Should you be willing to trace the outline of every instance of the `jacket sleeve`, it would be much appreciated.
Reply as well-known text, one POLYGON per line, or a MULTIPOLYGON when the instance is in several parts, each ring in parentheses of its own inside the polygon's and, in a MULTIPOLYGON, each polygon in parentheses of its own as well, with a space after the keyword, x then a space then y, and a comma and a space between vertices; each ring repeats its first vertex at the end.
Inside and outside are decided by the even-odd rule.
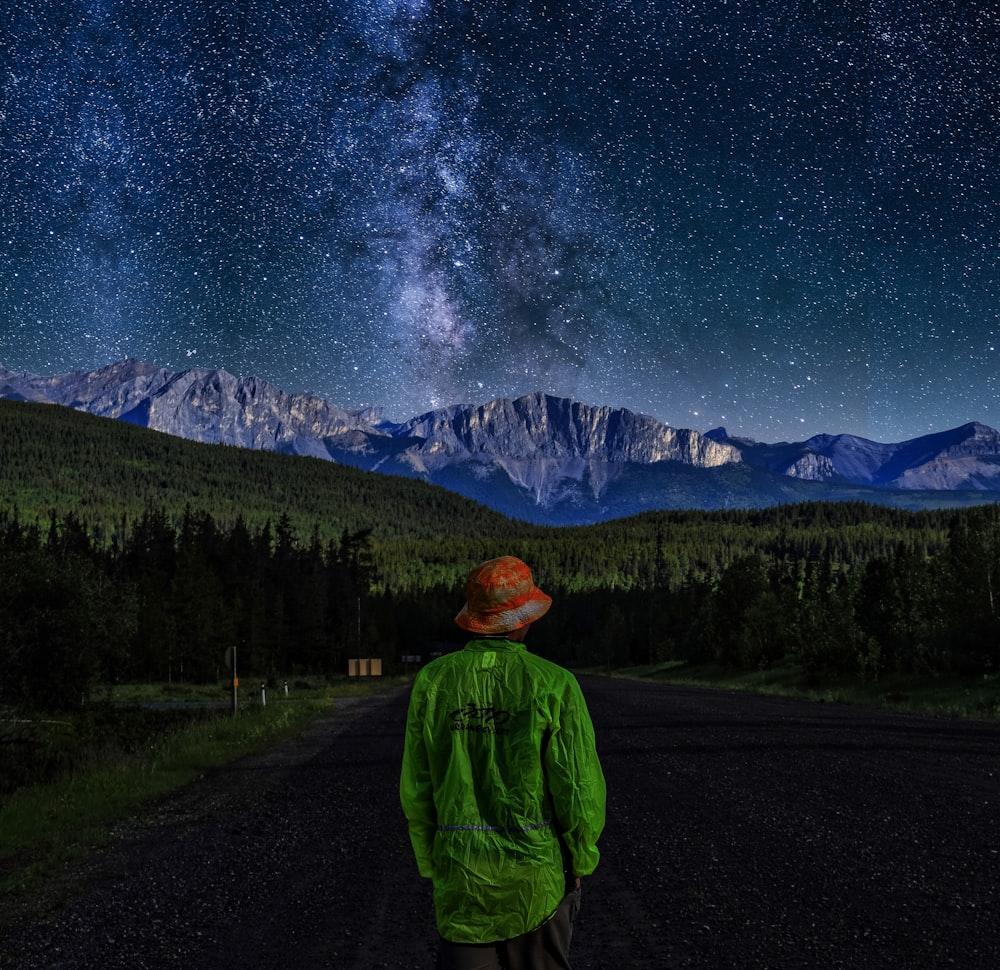
POLYGON ((404 749, 400 781, 400 801, 408 823, 410 839, 415 855, 420 875, 427 878, 434 878, 433 843, 437 825, 437 816, 427 750, 423 737, 424 706, 418 684, 415 684, 410 698, 404 742, 404 749))
POLYGON ((587 876, 596 869, 599 858, 597 841, 605 825, 606 803, 606 784, 597 754, 593 725, 582 692, 573 677, 569 682, 545 754, 546 775, 559 833, 568 856, 567 863, 573 876, 587 876))

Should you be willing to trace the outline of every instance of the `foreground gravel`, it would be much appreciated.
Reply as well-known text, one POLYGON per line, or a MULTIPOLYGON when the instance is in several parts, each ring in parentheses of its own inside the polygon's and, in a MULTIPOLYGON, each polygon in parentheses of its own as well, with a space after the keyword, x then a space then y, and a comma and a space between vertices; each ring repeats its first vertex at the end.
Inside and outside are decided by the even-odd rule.
MULTIPOLYGON (((575 969, 625 970, 642 967, 743 968, 995 968, 1000 966, 1000 726, 898 716, 834 706, 586 677, 582 682, 592 710, 609 790, 609 818, 598 872, 584 882, 584 905, 574 942, 575 969)), ((407 695, 405 691, 341 707, 302 738, 208 776, 118 831, 110 847, 65 873, 68 892, 57 905, 49 892, 29 912, 5 913, 0 937, 0 967, 33 970, 140 968, 432 968, 436 948, 429 886, 416 875, 396 794, 407 695)))

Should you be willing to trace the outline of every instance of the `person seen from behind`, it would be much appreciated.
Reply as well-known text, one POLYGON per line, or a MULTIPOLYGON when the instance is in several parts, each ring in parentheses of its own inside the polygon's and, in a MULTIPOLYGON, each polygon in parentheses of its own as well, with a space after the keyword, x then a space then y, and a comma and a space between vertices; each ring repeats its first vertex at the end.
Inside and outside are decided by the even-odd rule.
POLYGON ((510 555, 478 564, 467 577, 467 602, 454 622, 474 636, 462 650, 437 658, 421 670, 414 683, 408 711, 399 794, 420 874, 431 879, 440 944, 437 970, 569 970, 569 943, 580 904, 580 878, 593 872, 599 861, 597 842, 605 823, 606 785, 596 751, 593 724, 576 678, 564 668, 528 652, 523 642, 531 624, 547 613, 552 599, 535 586, 529 566, 510 555))

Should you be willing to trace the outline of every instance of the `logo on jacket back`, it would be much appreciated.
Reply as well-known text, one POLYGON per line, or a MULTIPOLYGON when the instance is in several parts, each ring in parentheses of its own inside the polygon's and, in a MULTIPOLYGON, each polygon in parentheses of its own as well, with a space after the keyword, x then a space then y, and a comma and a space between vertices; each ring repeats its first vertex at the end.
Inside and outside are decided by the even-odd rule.
POLYGON ((466 706, 450 712, 451 730, 456 731, 470 731, 482 733, 505 735, 509 733, 508 729, 502 727, 511 717, 510 712, 492 707, 478 707, 475 702, 470 702, 466 706))

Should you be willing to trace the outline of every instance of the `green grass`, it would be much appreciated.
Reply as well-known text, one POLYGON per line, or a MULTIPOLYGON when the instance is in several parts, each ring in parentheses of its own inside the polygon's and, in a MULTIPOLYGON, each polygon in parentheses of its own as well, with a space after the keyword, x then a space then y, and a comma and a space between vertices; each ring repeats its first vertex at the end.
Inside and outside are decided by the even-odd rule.
POLYGON ((800 667, 792 665, 781 666, 761 671, 733 671, 710 665, 689 666, 681 662, 668 662, 662 664, 619 669, 612 672, 612 676, 654 680, 676 684, 755 693, 765 695, 794 697, 818 701, 874 707, 901 712, 982 720, 1000 720, 1000 676, 974 677, 945 676, 924 678, 889 675, 864 683, 846 678, 814 684, 800 667))
MULTIPOLYGON (((118 824, 139 816, 155 800, 190 783, 209 771, 302 731, 307 725, 336 709, 334 699, 388 690, 405 683, 402 677, 341 680, 330 686, 317 681, 297 681, 287 697, 279 690, 269 691, 267 705, 261 707, 258 688, 255 698, 241 687, 240 708, 235 716, 225 710, 215 717, 201 718, 145 746, 142 751, 126 752, 110 744, 95 746, 85 760, 68 773, 48 783, 24 787, 12 792, 0 806, 0 895, 9 897, 38 888, 43 881, 53 879, 63 864, 107 843, 118 824)), ((115 687, 111 693, 115 703, 218 700, 229 692, 216 686, 164 685, 130 685, 115 687)))

